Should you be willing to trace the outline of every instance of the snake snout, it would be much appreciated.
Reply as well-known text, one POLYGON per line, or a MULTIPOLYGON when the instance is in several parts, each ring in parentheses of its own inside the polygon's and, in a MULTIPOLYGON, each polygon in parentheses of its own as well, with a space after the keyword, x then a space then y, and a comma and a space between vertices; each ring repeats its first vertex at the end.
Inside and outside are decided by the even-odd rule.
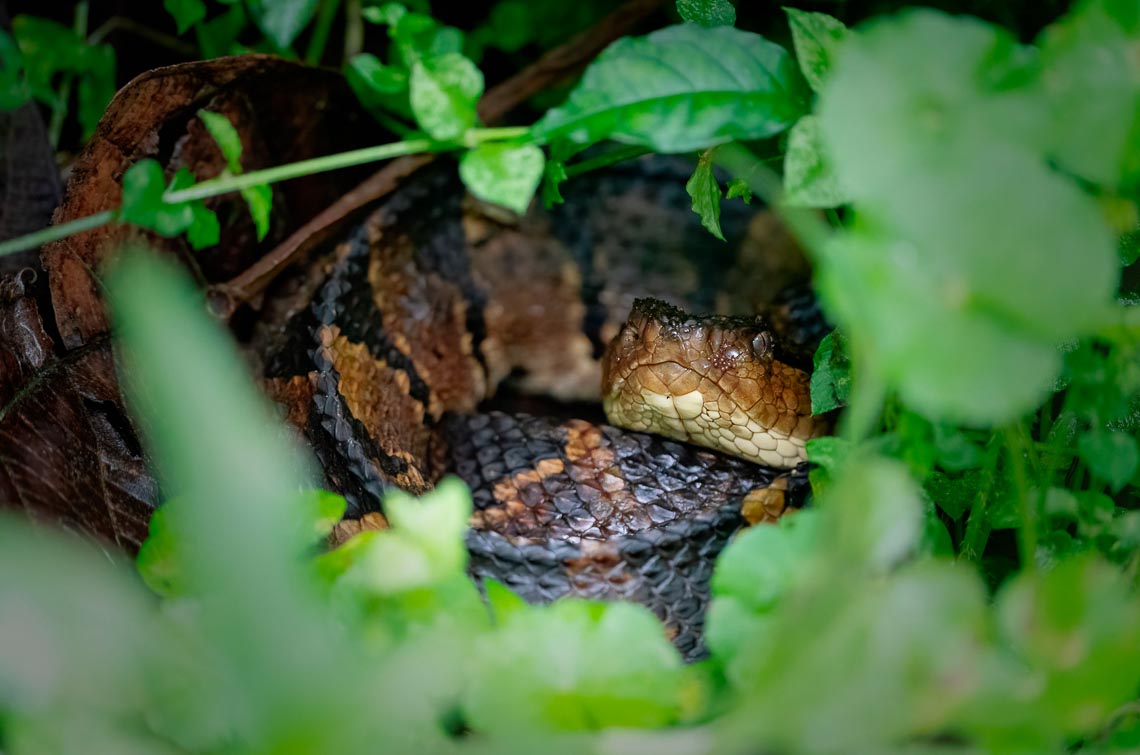
POLYGON ((806 459, 805 441, 826 431, 825 422, 810 415, 809 373, 781 361, 779 344, 762 319, 689 314, 657 300, 640 299, 635 302, 629 318, 609 346, 603 359, 603 406, 610 423, 633 430, 651 432, 711 448, 769 466, 792 467, 806 459))

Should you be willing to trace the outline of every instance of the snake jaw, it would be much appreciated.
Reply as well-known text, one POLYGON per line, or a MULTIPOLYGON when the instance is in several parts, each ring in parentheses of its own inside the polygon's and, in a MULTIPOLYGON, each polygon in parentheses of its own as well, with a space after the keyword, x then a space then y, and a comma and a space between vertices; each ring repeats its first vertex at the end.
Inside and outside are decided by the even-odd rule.
POLYGON ((760 318, 694 317, 657 300, 638 299, 625 326, 610 344, 603 359, 603 406, 610 423, 633 430, 652 432, 718 450, 761 464, 789 469, 806 460, 805 443, 826 430, 825 421, 810 415, 809 373, 782 361, 772 334, 760 318))

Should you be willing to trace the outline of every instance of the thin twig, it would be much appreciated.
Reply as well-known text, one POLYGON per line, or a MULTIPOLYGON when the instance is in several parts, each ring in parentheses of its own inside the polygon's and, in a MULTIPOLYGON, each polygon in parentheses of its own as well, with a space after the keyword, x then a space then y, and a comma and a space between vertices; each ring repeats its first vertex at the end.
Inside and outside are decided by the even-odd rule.
POLYGON ((121 16, 113 16, 97 28, 88 38, 88 42, 93 45, 98 44, 113 32, 121 31, 133 34, 174 52, 188 59, 198 58, 198 51, 193 45, 145 26, 129 18, 121 16))
MULTIPOLYGON (((249 301, 264 291, 271 281, 301 255, 328 239, 344 221, 358 211, 394 190, 400 181, 434 159, 434 155, 422 154, 393 160, 295 231, 280 244, 230 281, 212 287, 209 299, 216 304, 214 312, 227 320, 239 305, 249 301)), ((532 65, 488 91, 479 104, 479 115, 485 123, 497 123, 510 111, 540 91, 576 73, 611 42, 627 33, 663 4, 664 0, 629 0, 594 26, 548 52, 532 65)))

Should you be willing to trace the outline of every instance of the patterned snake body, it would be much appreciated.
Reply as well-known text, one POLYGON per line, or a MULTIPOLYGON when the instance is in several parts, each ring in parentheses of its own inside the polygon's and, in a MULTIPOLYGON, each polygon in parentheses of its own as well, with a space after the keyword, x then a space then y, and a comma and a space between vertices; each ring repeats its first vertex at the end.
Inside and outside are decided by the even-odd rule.
POLYGON ((416 175, 338 246, 309 309, 289 321, 266 368, 270 394, 308 402, 309 411, 291 414, 315 449, 328 479, 350 502, 349 519, 338 530, 341 536, 379 524, 382 494, 391 486, 422 493, 445 473, 458 474, 472 489, 476 508, 468 537, 472 575, 502 581, 530 601, 547 601, 566 595, 636 600, 653 608, 686 658, 703 653, 700 632, 714 557, 743 524, 774 519, 806 495, 801 453, 804 441, 824 428, 810 417, 806 371, 818 329, 786 302, 759 319, 750 306, 804 276, 805 266, 779 231, 742 204, 726 204, 722 219, 728 245, 705 233, 688 207, 684 163, 649 160, 572 183, 565 206, 506 221, 463 195, 451 167, 436 164, 416 175), (604 372, 610 416, 633 427, 709 446, 712 450, 603 424, 596 409, 569 402, 598 401, 604 372), (735 312, 739 318, 695 320, 671 306, 735 312), (543 394, 562 403, 535 405, 530 394, 543 394), (639 296, 665 301, 639 303, 628 325, 623 325, 639 296))

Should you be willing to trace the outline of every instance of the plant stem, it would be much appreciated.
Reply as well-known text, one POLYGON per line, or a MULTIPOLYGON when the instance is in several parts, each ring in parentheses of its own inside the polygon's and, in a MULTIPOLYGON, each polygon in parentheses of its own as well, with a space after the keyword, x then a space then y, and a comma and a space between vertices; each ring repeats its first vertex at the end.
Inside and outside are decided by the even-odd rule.
POLYGON ((597 156, 566 166, 566 174, 567 178, 573 177, 620 162, 650 153, 651 150, 637 146, 625 146, 597 156))
POLYGON ((360 0, 346 0, 345 19, 344 48, 343 59, 347 61, 361 52, 363 47, 364 27, 362 12, 362 5, 360 0))
POLYGON ((529 129, 525 127, 506 127, 502 128, 471 129, 460 142, 441 142, 425 138, 400 141, 311 159, 238 175, 225 175, 164 195, 164 202, 176 203, 207 198, 229 193, 253 186, 277 182, 308 175, 424 152, 440 152, 474 146, 485 142, 511 139, 529 135, 529 129))
POLYGON ((996 466, 1001 447, 998 436, 994 435, 986 445, 986 461, 983 467, 983 478, 976 497, 969 510, 966 529, 959 552, 959 557, 978 563, 984 552, 991 528, 987 513, 988 506, 996 480, 996 466))
POLYGON ((1022 569, 1033 571, 1036 567, 1035 555, 1037 550, 1037 517, 1040 501, 1036 499, 1031 500, 1027 473, 1028 437, 1023 422, 1002 429, 1000 434, 1005 444, 1011 467, 1022 525, 1018 529, 1019 553, 1022 569))
POLYGON ((107 36, 116 31, 121 31, 136 35, 157 45, 170 50, 186 58, 193 58, 197 56, 198 52, 194 46, 170 35, 156 31, 124 16, 113 16, 98 27, 88 38, 88 43, 94 45, 103 41, 107 36))
POLYGON ((85 231, 100 227, 115 220, 118 214, 118 210, 110 210, 83 217, 66 223, 49 227, 36 232, 19 237, 0 243, 0 256, 6 255, 37 248, 45 244, 85 231))
POLYGON ((332 24, 340 4, 340 0, 323 0, 320 5, 317 18, 305 54, 304 59, 307 64, 315 66, 320 64, 323 57, 332 24))

